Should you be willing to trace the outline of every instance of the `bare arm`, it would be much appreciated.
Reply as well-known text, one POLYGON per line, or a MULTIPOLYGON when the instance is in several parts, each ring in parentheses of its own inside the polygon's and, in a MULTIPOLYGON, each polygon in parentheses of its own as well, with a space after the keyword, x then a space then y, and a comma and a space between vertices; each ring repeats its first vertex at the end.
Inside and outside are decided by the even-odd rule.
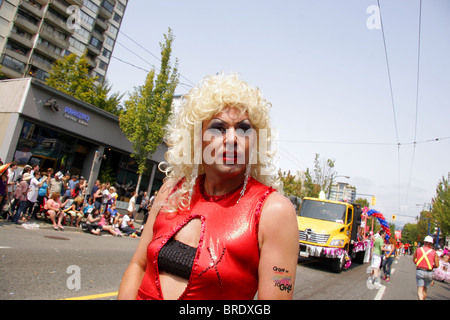
POLYGON ((298 226, 294 207, 288 199, 277 193, 273 193, 266 201, 261 214, 259 234, 260 248, 259 280, 258 289, 258 299, 268 300, 281 299, 292 299, 294 289, 299 246, 298 243, 298 226))

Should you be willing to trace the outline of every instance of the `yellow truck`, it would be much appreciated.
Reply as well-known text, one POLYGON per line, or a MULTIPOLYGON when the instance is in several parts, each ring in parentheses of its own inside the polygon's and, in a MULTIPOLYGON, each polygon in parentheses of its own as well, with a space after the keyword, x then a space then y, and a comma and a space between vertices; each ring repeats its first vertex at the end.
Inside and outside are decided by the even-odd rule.
POLYGON ((297 218, 299 231, 299 257, 324 259, 329 261, 333 271, 339 273, 344 269, 349 267, 352 262, 363 263, 365 255, 369 253, 370 247, 370 242, 364 240, 364 235, 363 228, 360 229, 362 212, 360 205, 342 202, 306 197, 302 199, 297 218))

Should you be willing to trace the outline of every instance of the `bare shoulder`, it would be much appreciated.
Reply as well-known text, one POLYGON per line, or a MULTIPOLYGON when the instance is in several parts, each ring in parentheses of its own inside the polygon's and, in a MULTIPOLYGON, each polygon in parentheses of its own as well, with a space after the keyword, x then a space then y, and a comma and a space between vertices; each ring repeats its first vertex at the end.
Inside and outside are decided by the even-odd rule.
POLYGON ((287 218, 291 219, 296 216, 295 209, 293 205, 289 199, 277 192, 273 192, 267 199, 263 207, 262 214, 266 218, 270 218, 268 219, 275 218, 287 218))
POLYGON ((283 235, 288 237, 291 235, 297 237, 298 231, 295 208, 289 199, 288 199, 276 191, 269 196, 264 204, 261 214, 259 234, 260 244, 268 237, 276 236, 277 238, 283 235))

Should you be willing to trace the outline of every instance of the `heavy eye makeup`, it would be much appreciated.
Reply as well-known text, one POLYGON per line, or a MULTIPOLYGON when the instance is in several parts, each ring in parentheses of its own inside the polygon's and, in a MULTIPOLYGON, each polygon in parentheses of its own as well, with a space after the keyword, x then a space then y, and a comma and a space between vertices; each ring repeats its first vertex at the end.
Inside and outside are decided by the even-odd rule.
MULTIPOLYGON (((227 123, 219 119, 214 119, 207 125, 207 130, 217 130, 223 134, 225 134, 227 129, 231 128, 230 127, 227 123)), ((252 129, 252 126, 249 120, 246 119, 236 124, 236 126, 234 127, 236 131, 243 131, 245 134, 248 130, 252 129)))

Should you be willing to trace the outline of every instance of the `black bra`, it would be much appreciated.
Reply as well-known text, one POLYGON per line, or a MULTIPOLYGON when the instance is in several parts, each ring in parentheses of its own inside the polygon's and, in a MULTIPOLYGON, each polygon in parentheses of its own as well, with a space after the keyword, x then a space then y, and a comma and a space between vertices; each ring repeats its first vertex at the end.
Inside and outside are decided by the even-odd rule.
POLYGON ((160 271, 164 271, 171 274, 178 276, 185 279, 189 280, 191 274, 192 268, 197 250, 197 248, 192 247, 174 239, 170 239, 161 249, 158 256, 158 267, 160 271))

